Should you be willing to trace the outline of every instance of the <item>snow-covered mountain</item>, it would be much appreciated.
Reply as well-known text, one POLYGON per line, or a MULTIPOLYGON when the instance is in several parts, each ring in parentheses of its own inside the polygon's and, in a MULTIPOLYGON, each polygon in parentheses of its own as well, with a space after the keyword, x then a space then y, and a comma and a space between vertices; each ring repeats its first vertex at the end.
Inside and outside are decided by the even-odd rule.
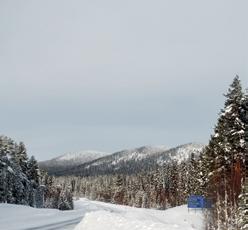
POLYGON ((182 163, 181 162, 189 159, 192 153, 194 153, 197 157, 197 154, 198 156, 205 146, 205 145, 198 143, 190 143, 182 145, 174 148, 172 148, 162 154, 158 157, 157 162, 160 166, 161 165, 168 161, 172 160, 176 160, 178 163, 182 163))
POLYGON ((122 174, 131 174, 136 173, 142 171, 155 169, 158 166, 160 166, 167 162, 174 160, 181 162, 188 159, 193 152, 197 156, 202 150, 205 145, 193 143, 188 144, 182 145, 171 149, 167 149, 163 146, 155 147, 149 146, 145 146, 129 150, 125 150, 84 163, 79 165, 75 167, 68 168, 65 170, 55 172, 56 175, 72 175, 91 176, 113 174, 119 173, 122 174))
POLYGON ((68 153, 57 157, 50 160, 44 161, 39 162, 39 167, 49 172, 50 173, 54 173, 54 172, 66 170, 68 168, 77 166, 94 160, 105 156, 109 154, 107 153, 98 151, 86 150, 88 151, 84 151, 73 153, 68 153))
POLYGON ((141 147, 128 150, 123 150, 119 152, 117 152, 109 156, 105 157, 101 159, 96 160, 92 165, 98 165, 105 164, 118 165, 119 163, 123 163, 131 161, 140 161, 147 158, 148 157, 161 153, 167 150, 168 149, 164 146, 154 146, 156 147, 150 146, 143 146, 141 147))
POLYGON ((61 156, 57 157, 52 160, 55 160, 57 162, 73 162, 84 163, 98 158, 104 156, 108 155, 108 153, 97 151, 89 150, 84 151, 75 153, 68 153, 61 156))

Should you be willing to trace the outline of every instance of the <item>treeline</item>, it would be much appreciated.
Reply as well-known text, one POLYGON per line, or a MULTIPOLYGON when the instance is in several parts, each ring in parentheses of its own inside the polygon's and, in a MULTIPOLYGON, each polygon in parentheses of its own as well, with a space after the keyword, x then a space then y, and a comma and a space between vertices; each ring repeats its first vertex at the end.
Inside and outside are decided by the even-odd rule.
POLYGON ((25 146, 22 142, 18 144, 8 137, 0 136, 0 203, 6 203, 28 205, 33 207, 42 208, 48 207, 49 208, 57 208, 63 210, 72 209, 73 207, 71 189, 60 186, 62 185, 55 184, 51 177, 50 177, 44 172, 40 171, 37 161, 32 155, 29 159, 25 146))
POLYGON ((144 171, 134 175, 119 174, 115 175, 108 175, 92 177, 57 177, 56 179, 60 184, 64 184, 71 187, 75 197, 86 197, 93 200, 97 200, 105 202, 109 202, 117 204, 146 208, 167 209, 167 208, 185 204, 190 193, 191 194, 202 194, 203 184, 204 178, 196 172, 200 169, 199 160, 196 160, 194 155, 192 153, 190 161, 178 164, 177 161, 173 161, 160 167, 153 171, 144 171))

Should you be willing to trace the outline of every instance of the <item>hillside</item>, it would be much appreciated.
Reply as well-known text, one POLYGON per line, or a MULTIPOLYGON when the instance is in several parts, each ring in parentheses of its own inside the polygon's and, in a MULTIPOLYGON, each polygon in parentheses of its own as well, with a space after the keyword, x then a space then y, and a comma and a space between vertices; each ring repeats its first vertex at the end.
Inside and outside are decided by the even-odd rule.
MULTIPOLYGON (((68 175, 93 176, 98 175, 123 174, 131 174, 146 170, 153 170, 158 166, 176 159, 179 163, 185 160, 188 160, 191 154, 199 155, 204 146, 205 145, 193 143, 183 145, 170 149, 166 150, 165 147, 157 147, 145 146, 129 150, 125 150, 103 157, 72 167, 68 167, 65 169, 53 173, 57 175, 61 176, 68 175)), ((48 172, 51 173, 51 171, 48 172)))
POLYGON ((44 161, 39 162, 39 167, 51 174, 57 173, 56 172, 65 170, 68 168, 74 167, 99 158, 108 155, 108 153, 106 153, 98 151, 86 150, 88 151, 84 151, 73 153, 68 153, 57 157, 50 160, 44 161))

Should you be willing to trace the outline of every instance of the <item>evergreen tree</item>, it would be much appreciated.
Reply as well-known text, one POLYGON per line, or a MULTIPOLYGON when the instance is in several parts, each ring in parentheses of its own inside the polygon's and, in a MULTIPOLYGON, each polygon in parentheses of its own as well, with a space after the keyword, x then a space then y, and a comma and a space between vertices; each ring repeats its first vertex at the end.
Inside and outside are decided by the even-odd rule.
POLYGON ((39 169, 38 164, 34 156, 30 156, 32 157, 28 160, 27 165, 27 173, 28 177, 32 182, 35 188, 39 183, 39 169))
POLYGON ((239 200, 238 217, 238 225, 240 230, 247 230, 248 228, 248 183, 246 182, 243 186, 242 191, 239 197, 240 201, 239 200))
POLYGON ((115 182, 114 192, 115 191, 113 198, 113 202, 119 204, 123 204, 125 194, 124 187, 124 181, 122 176, 121 175, 117 175, 115 182))
POLYGON ((238 225, 240 229, 241 230, 243 230, 248 229, 248 95, 246 95, 243 100, 242 103, 242 121, 244 122, 245 126, 245 146, 246 148, 244 160, 245 168, 245 177, 243 181, 242 192, 239 197, 240 199, 238 213, 238 225))
POLYGON ((188 172, 189 176, 188 177, 187 190, 188 194, 193 195, 193 194, 197 195, 201 195, 199 190, 200 186, 199 183, 200 185, 199 163, 195 158, 195 156, 193 152, 191 155, 190 162, 188 166, 188 172))
POLYGON ((73 209, 73 200, 71 191, 67 190, 65 190, 61 192, 59 197, 58 208, 60 210, 69 210, 73 209))
POLYGON ((190 194, 188 192, 188 183, 187 183, 189 180, 188 166, 186 162, 182 162, 179 166, 178 184, 178 195, 179 193, 178 200, 179 204, 182 205, 186 203, 187 199, 190 194))
POLYGON ((20 142, 19 146, 17 148, 17 152, 16 156, 18 161, 18 163, 20 166, 22 170, 22 172, 26 173, 27 169, 28 156, 27 155, 26 148, 23 142, 20 142))
MULTIPOLYGON (((58 202, 61 191, 60 188, 55 185, 49 184, 49 178, 46 173, 43 173, 41 178, 40 175, 40 171, 37 162, 33 156, 29 159, 27 155, 26 149, 24 143, 17 144, 11 139, 4 136, 0 136, 0 202, 5 202, 14 204, 18 204, 29 205, 35 207, 47 207, 58 208, 58 202)), ((67 192, 66 194, 66 198, 69 204, 70 209, 73 208, 73 205, 71 193, 67 192)))
POLYGON ((206 166, 205 172, 207 175, 206 184, 207 182, 207 195, 214 200, 216 204, 213 213, 212 227, 218 229, 227 229, 231 226, 236 226, 236 214, 238 199, 241 190, 242 172, 244 169, 244 155, 245 151, 244 130, 244 124, 241 119, 242 103, 243 97, 242 88, 238 76, 236 76, 231 84, 227 94, 225 95, 226 99, 224 108, 221 113, 214 131, 215 132, 210 141, 202 158, 206 166))

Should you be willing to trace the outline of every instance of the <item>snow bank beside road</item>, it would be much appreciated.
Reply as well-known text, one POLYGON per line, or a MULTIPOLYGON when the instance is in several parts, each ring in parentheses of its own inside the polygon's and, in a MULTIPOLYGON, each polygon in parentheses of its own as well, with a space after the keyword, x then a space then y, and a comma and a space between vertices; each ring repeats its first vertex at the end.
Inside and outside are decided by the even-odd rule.
POLYGON ((43 209, 33 208, 28 206, 9 204, 0 204, 0 229, 3 230, 49 230, 53 229, 64 230, 70 230, 74 229, 76 225, 80 222, 84 214, 83 210, 61 211, 54 209, 43 209))
POLYGON ((75 210, 65 211, 61 211, 53 209, 38 209, 20 205, 6 204, 0 204, 0 229, 3 230, 83 230, 203 230, 203 217, 201 212, 188 211, 187 206, 182 206, 162 211, 157 210, 141 209, 89 200, 83 198, 74 202, 75 210))
POLYGON ((87 213, 79 225, 74 230, 175 230, 203 230, 203 216, 200 210, 196 212, 192 211, 188 212, 187 206, 182 206, 170 209, 163 211, 143 209, 131 208, 132 207, 121 206, 91 201, 96 205, 98 204, 106 207, 104 211, 96 211, 87 213))

